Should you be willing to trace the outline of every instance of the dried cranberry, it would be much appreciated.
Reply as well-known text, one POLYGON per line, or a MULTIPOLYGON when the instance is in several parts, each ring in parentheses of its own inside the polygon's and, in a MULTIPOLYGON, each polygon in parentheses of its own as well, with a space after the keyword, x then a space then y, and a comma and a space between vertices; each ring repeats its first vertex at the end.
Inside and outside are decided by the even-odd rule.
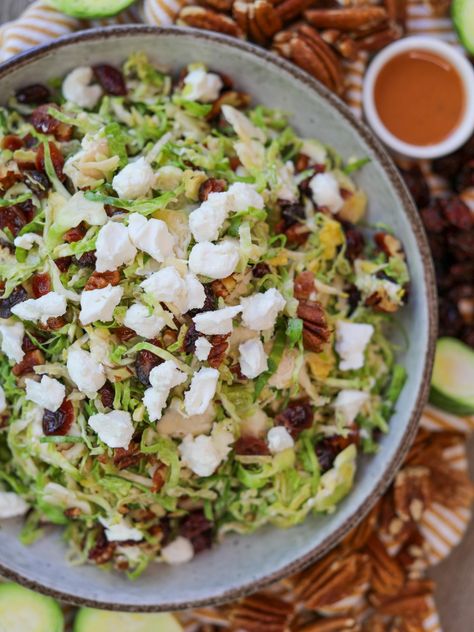
POLYGON ((38 298, 47 294, 51 291, 51 279, 48 273, 38 273, 34 274, 31 280, 31 287, 34 298, 38 298))
POLYGON ((4 136, 1 143, 2 149, 11 151, 15 151, 23 147, 23 142, 21 138, 15 135, 8 134, 4 136))
POLYGON ((0 191, 6 191, 19 181, 22 179, 21 173, 15 170, 15 171, 8 170, 0 176, 0 191))
POLYGON ((115 396, 115 390, 112 384, 108 380, 101 389, 99 389, 98 393, 100 397, 103 406, 107 408, 112 408, 115 396))
POLYGON ((137 353, 137 356, 135 362, 135 369, 137 378, 144 386, 149 387, 150 385, 149 376, 152 369, 162 363, 162 360, 156 355, 150 351, 146 350, 142 350, 137 353))
POLYGON ((345 235, 346 241, 346 255, 349 260, 353 261, 361 255, 364 249, 365 243, 364 237, 360 230, 355 227, 354 225, 349 222, 343 222, 342 224, 345 235))
POLYGON ((94 74, 97 80, 101 85, 105 92, 111 95, 118 96, 124 96, 127 94, 127 90, 123 74, 120 70, 113 66, 106 64, 101 64, 93 66, 94 74))
POLYGON ((335 459, 337 455, 337 452, 334 445, 330 439, 323 439, 317 443, 315 447, 315 451, 322 474, 323 473, 330 469, 333 465, 335 459))
POLYGON ((8 318, 12 315, 11 308, 18 304, 27 300, 28 296, 26 290, 20 285, 15 287, 8 297, 0 300, 0 318, 8 318))
POLYGON ((205 284, 203 285, 206 297, 203 307, 191 310, 188 312, 188 316, 193 317, 198 314, 208 311, 214 311, 217 307, 217 299, 212 289, 211 284, 205 284))
POLYGON ((261 455, 267 455, 270 453, 267 445, 264 440, 254 436, 247 435, 239 438, 234 445, 235 454, 240 455, 246 455, 250 456, 261 455))
POLYGON ((69 268, 72 262, 72 257, 68 256, 64 257, 62 257, 54 260, 55 263, 58 268, 62 273, 66 272, 69 268))
POLYGON ((30 121, 36 131, 45 134, 51 134, 59 141, 68 141, 71 139, 73 131, 73 126, 63 123, 49 114, 49 109, 54 109, 59 110, 58 105, 49 103, 40 106, 34 110, 30 116, 30 121))
POLYGON ((26 353, 37 349, 36 345, 35 345, 27 335, 24 335, 22 343, 22 350, 26 353))
POLYGON ((183 345, 183 349, 185 353, 189 354, 194 353, 195 349, 196 342, 199 337, 199 334, 196 329, 194 322, 192 322, 189 327, 185 335, 183 345))
POLYGON ((308 169, 310 162, 310 158, 306 155, 302 153, 299 153, 294 160, 295 170, 298 173, 308 169))
POLYGON ((420 207, 426 206, 429 202, 430 198, 430 193, 428 185, 418 165, 414 165, 410 169, 406 170, 400 169, 401 173, 406 185, 410 192, 417 206, 420 207))
POLYGON ((79 257, 74 257, 76 264, 80 267, 95 268, 96 262, 96 256, 95 251, 88 251, 83 254, 79 257))
POLYGON ((15 238, 21 230, 28 222, 25 212, 21 209, 20 205, 15 205, 13 206, 0 208, 0 228, 3 229, 8 228, 15 238))
POLYGON ((278 414, 275 418, 276 425, 284 425, 295 440, 304 429, 311 427, 313 420, 313 411, 308 400, 300 399, 289 404, 288 407, 278 414))
POLYGON ((44 411, 42 426, 43 424, 43 431, 46 436, 57 435, 63 436, 67 434, 73 424, 74 418, 74 409, 72 404, 69 400, 65 399, 58 410, 54 412, 49 410, 44 411))
MULTIPOLYGON (((53 166, 57 176, 60 180, 64 180, 65 176, 63 172, 64 158, 60 150, 55 143, 49 141, 49 146, 51 159, 53 166)), ((36 156, 36 168, 37 170, 45 172, 45 161, 44 144, 41 144, 38 149, 36 156)))
POLYGON ((206 201, 211 193, 219 192, 223 192, 227 190, 227 182, 222 179, 209 178, 208 180, 204 181, 201 185, 199 189, 199 199, 201 202, 206 201))
POLYGON ((48 177, 41 171, 34 169, 25 172, 25 182, 29 187, 39 198, 44 198, 51 186, 48 177))
POLYGON ((70 229, 63 235, 63 240, 67 243, 73 243, 79 241, 83 239, 87 231, 86 227, 83 222, 77 226, 70 229))
POLYGON ((113 332, 116 335, 120 342, 126 342, 130 340, 135 337, 137 335, 135 331, 129 328, 124 326, 121 326, 114 329, 113 332))
POLYGON ((252 274, 254 278, 262 278, 271 272, 270 268, 267 263, 262 262, 260 262, 252 267, 252 274))
POLYGON ((18 377, 27 373, 31 372, 35 366, 39 365, 44 364, 45 360, 44 355, 41 350, 35 348, 35 349, 26 353, 21 361, 13 366, 12 371, 13 374, 18 377))
POLYGON ((345 290, 348 295, 348 300, 349 310, 348 315, 351 315, 359 305, 361 298, 361 293, 355 285, 351 284, 348 289, 345 290))
POLYGON ((305 218, 305 210, 303 205, 298 203, 292 203, 288 202, 280 201, 281 215, 284 225, 285 230, 290 227, 299 222, 305 218))
POLYGON ((443 231, 447 224, 444 216, 441 201, 438 199, 434 199, 427 207, 420 210, 420 215, 425 228, 428 232, 435 233, 439 233, 443 231))
POLYGON ((213 536, 213 525, 204 515, 204 514, 201 510, 191 512, 188 516, 186 516, 179 526, 178 531, 181 536, 186 538, 191 541, 196 554, 212 546, 213 536))
POLYGON ((443 207, 443 212, 444 216, 450 225, 454 226, 462 230, 469 231, 474 225, 474 219, 468 206, 459 198, 454 197, 444 202, 443 207))
POLYGON ((32 84, 19 89, 16 92, 16 98, 19 103, 24 104, 35 104, 37 105, 46 103, 50 98, 50 91, 45 85, 41 84, 32 84))

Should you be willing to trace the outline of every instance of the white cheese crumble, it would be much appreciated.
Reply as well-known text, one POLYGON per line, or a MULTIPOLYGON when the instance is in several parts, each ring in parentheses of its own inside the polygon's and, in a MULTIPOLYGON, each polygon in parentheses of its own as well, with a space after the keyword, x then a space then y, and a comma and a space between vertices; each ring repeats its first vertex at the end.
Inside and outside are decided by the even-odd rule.
POLYGON ((231 307, 227 307, 213 311, 209 311, 198 314, 192 319, 194 323, 197 331, 206 335, 221 335, 231 333, 233 328, 233 324, 232 319, 243 310, 240 306, 235 306, 231 307))
POLYGON ((107 413, 98 413, 89 417, 88 422, 90 426, 97 434, 100 440, 111 448, 122 448, 127 449, 133 436, 134 428, 131 416, 129 412, 118 410, 113 410, 107 413))
POLYGON ((39 246, 43 245, 43 239, 41 236, 34 233, 25 233, 25 234, 18 236, 14 239, 14 243, 15 247, 20 248, 27 250, 30 250, 35 244, 39 246))
POLYGON ((248 297, 241 299, 242 313, 243 324, 250 329, 257 331, 269 329, 274 326, 278 313, 285 307, 286 301, 277 289, 271 288, 263 293, 258 293, 248 297))
POLYGON ((327 207, 331 213, 338 213, 342 208, 344 204, 344 201, 340 193, 340 189, 339 184, 335 177, 330 173, 318 173, 311 179, 309 184, 315 203, 320 207, 327 207))
POLYGON ((189 273, 185 275, 184 279, 186 291, 186 298, 182 306, 183 313, 185 313, 192 309, 198 309, 202 308, 206 300, 206 296, 203 284, 199 281, 195 275, 189 273))
POLYGON ((362 391, 349 389, 344 389, 339 392, 332 404, 337 414, 341 416, 345 424, 349 425, 354 421, 364 404, 368 401, 369 397, 368 393, 362 391))
POLYGON ((336 343, 335 347, 336 351, 340 357, 339 368, 342 370, 356 370, 362 368, 364 364, 364 351, 374 332, 374 327, 369 324, 362 324, 345 321, 336 321, 336 343))
POLYGON ((183 91, 183 96, 187 99, 193 101, 199 101, 205 103, 209 103, 215 101, 219 96, 220 91, 223 87, 223 83, 220 77, 214 73, 207 72, 202 68, 198 68, 193 70, 185 77, 184 81, 185 87, 183 91))
POLYGON ((0 519, 6 519, 23 516, 28 511, 29 507, 28 505, 20 496, 13 492, 0 491, 0 519))
POLYGON ((219 232, 228 216, 230 210, 229 205, 230 200, 228 192, 214 192, 209 195, 207 200, 205 201, 189 215, 189 226, 194 238, 198 242, 209 242, 217 240, 219 232))
POLYGON ((252 380, 268 369, 268 357, 265 351, 261 340, 255 338, 247 341, 239 345, 239 352, 240 356, 239 361, 241 373, 252 380))
POLYGON ((141 303, 133 303, 128 309, 125 315, 123 324, 134 331, 140 336, 150 339, 158 335, 165 325, 166 323, 164 319, 150 312, 149 308, 141 303))
POLYGON ((216 392, 217 384, 220 372, 216 369, 204 367, 194 374, 189 389, 184 395, 184 402, 185 410, 187 415, 198 415, 202 414, 206 411, 216 392))
POLYGON ((22 348, 22 345, 25 331, 22 323, 14 321, 10 319, 0 319, 1 350, 10 360, 18 363, 22 360, 25 354, 22 348))
POLYGON ((232 274, 235 270, 240 259, 239 246, 235 240, 226 239, 215 245, 207 240, 196 244, 192 249, 189 256, 189 268, 194 274, 201 275, 214 279, 222 279, 232 274))
POLYGON ((109 542, 114 542, 112 541, 121 542, 130 540, 133 541, 140 541, 143 539, 143 535, 140 530, 132 527, 122 518, 118 521, 110 520, 100 517, 99 521, 105 528, 105 534, 109 542))
POLYGON ((113 313, 118 304, 119 304, 123 294, 123 287, 108 285, 104 288, 82 292, 80 301, 81 307, 79 318, 83 326, 97 321, 105 322, 113 320, 113 313))
POLYGON ((260 210, 264 209, 264 198, 256 191, 254 186, 247 183, 236 182, 230 186, 228 192, 230 198, 229 205, 232 212, 240 212, 248 210, 250 208, 254 208, 260 210))
POLYGON ((26 391, 26 399, 35 403, 42 408, 55 412, 59 409, 66 395, 66 390, 64 385, 57 380, 46 375, 43 375, 40 382, 27 378, 25 379, 26 391))
POLYGON ((223 427, 215 423, 211 435, 199 435, 193 438, 192 435, 187 435, 183 440, 178 449, 180 453, 183 464, 200 477, 206 477, 212 475, 221 463, 227 456, 230 451, 234 438, 233 434, 223 427))
POLYGON ((199 337, 195 344, 195 354, 199 361, 206 361, 212 348, 211 344, 205 337, 199 337))
POLYGON ((66 297, 55 292, 50 292, 37 299, 29 299, 14 306, 11 310, 13 314, 24 320, 46 324, 49 318, 63 316, 67 308, 66 297))
POLYGON ((204 287, 194 275, 187 273, 183 279, 176 268, 172 266, 168 266, 156 272, 140 284, 143 289, 148 293, 152 295, 155 300, 159 302, 172 303, 179 309, 181 313, 185 313, 191 309, 196 308, 201 308, 204 304, 206 296, 205 295, 204 287))
POLYGON ((161 263, 172 254, 175 240, 169 231, 165 222, 161 220, 152 218, 148 220, 142 215, 137 213, 132 213, 129 217, 129 222, 128 229, 131 242, 140 250, 144 251, 157 261, 161 263))
POLYGON ((143 401, 148 413, 150 421, 156 421, 160 419, 170 393, 171 389, 185 382, 187 378, 186 374, 178 369, 177 365, 172 360, 168 360, 153 368, 149 376, 151 387, 145 391, 143 401))
POLYGON ((67 362, 67 369, 71 380, 75 383, 79 390, 89 396, 93 396, 106 382, 106 377, 104 368, 100 363, 96 362, 90 353, 78 347, 71 347, 68 353, 67 362))
POLYGON ((177 538, 161 549, 161 555, 164 562, 171 565, 177 565, 189 562, 194 556, 194 550, 192 544, 188 539, 181 536, 178 536, 177 538))
POLYGON ((137 160, 128 164, 113 178, 112 185, 120 198, 129 199, 137 199, 142 197, 146 197, 153 187, 155 180, 155 175, 150 165, 143 156, 137 160))
POLYGON ((96 268, 97 272, 116 271, 120 266, 133 262, 138 251, 130 240, 128 229, 122 224, 114 221, 110 221, 99 230, 96 242, 96 268))
POLYGON ((269 449, 272 454, 276 454, 281 452, 287 449, 294 447, 294 441, 292 437, 284 426, 275 426, 270 429, 267 434, 267 440, 269 449))
POLYGON ((100 99, 103 93, 102 88, 97 84, 91 85, 94 75, 92 67, 83 66, 75 69, 66 76, 62 85, 62 92, 65 99, 81 107, 89 109, 93 109, 100 99))
POLYGON ((0 414, 6 411, 7 409, 7 405, 6 396, 3 388, 0 384, 0 414))

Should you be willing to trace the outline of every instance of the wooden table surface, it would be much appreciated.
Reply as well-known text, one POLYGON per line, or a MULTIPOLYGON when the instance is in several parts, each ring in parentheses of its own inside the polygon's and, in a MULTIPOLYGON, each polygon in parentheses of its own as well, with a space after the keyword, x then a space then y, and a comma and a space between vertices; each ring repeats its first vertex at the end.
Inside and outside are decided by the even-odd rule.
MULTIPOLYGON (((474 632, 474 521, 473 521, 462 543, 453 552, 449 558, 437 567, 431 573, 438 583, 437 598, 437 604, 441 615, 444 632, 474 632)), ((23 8, 27 6, 30 0, 0 0, 0 24, 19 15, 23 8)), ((472 474, 474 478, 474 438, 470 443, 470 458, 472 474)))

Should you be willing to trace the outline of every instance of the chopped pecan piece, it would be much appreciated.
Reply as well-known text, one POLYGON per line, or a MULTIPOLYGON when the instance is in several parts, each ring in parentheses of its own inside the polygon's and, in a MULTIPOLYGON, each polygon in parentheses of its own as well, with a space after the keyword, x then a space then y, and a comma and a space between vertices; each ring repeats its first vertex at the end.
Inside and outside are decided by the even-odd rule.
POLYGON ((164 463, 159 462, 153 474, 152 479, 152 484, 151 491, 154 493, 158 493, 162 488, 166 482, 167 467, 164 463))
POLYGON ((227 191, 227 183, 224 179, 209 178, 202 183, 199 189, 198 197, 201 202, 206 201, 211 193, 222 192, 227 191))
POLYGON ((60 329, 66 324, 66 320, 62 317, 51 317, 46 321, 46 325, 40 325, 40 327, 45 329, 49 331, 54 331, 60 329))
MULTIPOLYGON (((229 105, 238 109, 243 109, 249 106, 251 99, 250 95, 242 92, 238 92, 234 90, 229 90, 222 93, 217 100, 213 102, 211 110, 207 116, 207 120, 211 120, 217 117, 221 112, 223 105, 229 105)), ((231 169, 235 170, 239 164, 233 166, 234 157, 230 157, 229 162, 231 169)))
POLYGON ((94 272, 89 278, 84 288, 85 291, 100 289, 104 288, 109 285, 115 286, 120 283, 120 272, 117 270, 113 271, 99 272, 94 272))
POLYGON ((275 416, 275 424, 285 426, 288 431, 295 440, 303 430, 312 426, 313 420, 313 411, 308 399, 300 399, 292 402, 282 411, 275 416))
POLYGON ((63 436, 67 434, 71 427, 74 421, 74 409, 71 401, 65 399, 58 410, 54 412, 46 409, 44 412, 42 423, 43 431, 46 436, 57 435, 63 436))
POLYGON ((383 251, 388 257, 393 257, 404 258, 404 254, 402 245, 399 240, 388 233, 379 232, 374 235, 374 239, 379 249, 383 251))
POLYGON ((87 230, 85 225, 82 223, 77 226, 68 230, 63 236, 63 240, 67 243, 73 243, 82 240, 86 234, 87 230))
POLYGON ((229 345, 228 340, 230 333, 225 335, 216 335, 212 336, 210 341, 212 345, 211 349, 208 356, 207 361, 212 368, 218 368, 223 361, 227 350, 229 345))
POLYGON ((114 464, 119 470, 126 469, 133 466, 138 464, 142 456, 139 450, 139 444, 132 441, 127 449, 122 448, 118 448, 114 449, 114 453, 113 460, 114 464))
POLYGON ((396 312, 399 308, 401 306, 393 302, 384 288, 382 287, 375 292, 368 296, 365 301, 365 305, 372 308, 375 311, 380 312, 391 313, 396 312))
MULTIPOLYGON (((55 143, 49 141, 49 147, 51 158, 52 163, 57 176, 62 182, 65 179, 65 175, 63 171, 64 163, 64 158, 61 151, 55 143)), ((44 144, 41 144, 38 149, 36 156, 35 164, 37 171, 45 172, 45 161, 44 144)))
POLYGON ((116 335, 120 342, 126 342, 130 340, 137 335, 135 331, 129 328, 124 326, 121 326, 114 329, 113 328, 113 333, 116 335))
POLYGON ((114 542, 109 542, 105 534, 105 531, 102 527, 94 546, 89 550, 88 559, 96 563, 94 564, 101 565, 107 563, 113 558, 117 544, 114 542))
POLYGON ((314 285, 315 278, 313 273, 309 271, 303 271, 296 276, 294 280, 294 297, 300 301, 304 299, 307 300, 315 289, 315 283, 314 285))
POLYGON ((21 376, 29 372, 31 372, 34 366, 44 364, 45 360, 43 352, 39 349, 35 349, 30 351, 26 352, 22 360, 18 363, 13 366, 12 371, 15 376, 21 376))
POLYGON ((268 446, 264 440, 254 436, 246 435, 239 438, 234 445, 235 454, 240 455, 268 455, 270 454, 268 446))
POLYGON ((233 290, 237 284, 237 282, 233 275, 227 277, 222 279, 218 279, 214 280, 211 284, 212 291, 215 297, 220 297, 224 298, 228 297, 233 290))

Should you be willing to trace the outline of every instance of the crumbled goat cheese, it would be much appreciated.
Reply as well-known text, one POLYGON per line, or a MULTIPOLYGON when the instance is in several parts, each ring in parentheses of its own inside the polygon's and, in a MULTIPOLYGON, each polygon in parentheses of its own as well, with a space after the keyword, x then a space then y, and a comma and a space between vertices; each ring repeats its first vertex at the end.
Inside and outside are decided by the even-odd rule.
POLYGON ((145 391, 143 401, 148 413, 150 421, 156 421, 160 419, 170 393, 171 389, 185 382, 187 378, 186 374, 179 370, 177 366, 173 361, 168 360, 153 368, 149 376, 151 387, 145 391))
POLYGON ((36 244, 39 246, 43 245, 43 239, 41 236, 34 233, 25 233, 25 234, 18 236, 14 239, 14 247, 21 248, 26 250, 30 250, 36 244))
POLYGON ((161 220, 152 218, 148 220, 142 215, 133 212, 129 217, 129 224, 128 229, 130 238, 133 244, 139 249, 150 255, 152 258, 161 263, 172 254, 175 240, 173 236, 171 235, 165 222, 161 220))
POLYGON ((181 313, 185 313, 191 309, 200 308, 203 306, 206 298, 204 287, 194 275, 187 273, 183 279, 177 269, 172 266, 168 266, 154 273, 147 279, 141 283, 141 287, 148 293, 152 295, 156 301, 174 304, 179 309, 181 313))
POLYGON ((189 215, 189 226, 196 242, 210 242, 218 239, 219 232, 227 218, 230 210, 230 198, 228 192, 214 192, 209 195, 207 200, 205 201, 189 215))
POLYGON ((84 66, 75 69, 67 75, 62 84, 62 91, 63 95, 66 100, 74 103, 80 107, 89 109, 93 109, 100 99, 103 93, 102 88, 97 84, 91 85, 94 75, 92 68, 84 66))
POLYGON ((106 377, 104 368, 100 363, 96 362, 90 353, 78 347, 73 347, 69 349, 67 360, 67 367, 70 379, 75 383, 79 390, 89 396, 93 395, 106 383, 106 377))
POLYGON ((231 445, 234 441, 234 437, 231 432, 219 427, 219 424, 214 424, 211 435, 199 435, 193 438, 192 435, 186 435, 179 447, 179 450, 183 464, 200 477, 206 477, 212 475, 221 463, 227 456, 230 451, 231 445))
POLYGON ((362 391, 349 389, 344 389, 339 392, 332 404, 336 411, 336 414, 340 414, 345 424, 349 425, 354 421, 365 402, 368 401, 369 397, 368 393, 362 391))
POLYGON ((135 303, 129 307, 125 315, 123 324, 134 331, 140 336, 149 339, 156 337, 166 324, 164 319, 150 312, 149 308, 141 303, 135 303))
POLYGON ((194 551, 191 541, 181 536, 178 537, 161 549, 161 555, 164 562, 171 565, 177 565, 189 562, 194 556, 194 551))
POLYGON ((374 327, 369 324, 362 324, 345 321, 336 321, 336 343, 335 347, 336 351, 340 357, 339 368, 342 370, 354 370, 362 368, 364 364, 364 351, 374 332, 374 327))
POLYGON ((110 520, 100 517, 99 521, 105 528, 105 533, 106 537, 109 542, 121 542, 130 540, 133 541, 140 541, 143 539, 143 535, 140 530, 132 527, 122 518, 118 521, 110 520))
POLYGON ((144 197, 152 190, 155 182, 155 175, 151 167, 143 156, 137 160, 128 164, 113 178, 112 185, 120 198, 133 199, 144 197))
POLYGON ((205 103, 209 103, 215 101, 218 97, 223 85, 221 78, 215 73, 206 72, 203 68, 197 68, 189 73, 184 80, 185 87, 183 91, 183 95, 187 100, 198 101, 205 103))
POLYGON ((239 247, 238 243, 233 240, 224 240, 217 244, 206 241, 196 244, 192 249, 189 256, 189 268, 195 274, 202 275, 214 279, 222 279, 232 274, 236 268, 240 258, 239 247))
POLYGON ((262 196, 255 190, 254 186, 246 183, 238 182, 230 185, 228 192, 230 198, 229 205, 232 212, 240 212, 248 210, 250 208, 254 208, 260 210, 264 209, 264 201, 262 196))
POLYGON ((294 447, 294 441, 292 437, 284 426, 275 426, 268 431, 267 436, 267 440, 269 449, 272 454, 276 454, 281 452, 287 449, 294 447))
POLYGON ((0 319, 1 350, 10 360, 18 363, 22 360, 25 354, 22 348, 22 345, 25 331, 22 323, 13 321, 12 319, 0 319))
POLYGON ((208 357, 211 349, 212 349, 212 345, 207 339, 203 337, 199 337, 195 344, 195 354, 197 358, 201 361, 205 361, 208 357))
POLYGON ((40 382, 27 378, 25 379, 26 391, 26 399, 35 403, 42 408, 55 412, 59 409, 66 395, 66 391, 65 387, 61 382, 46 375, 43 375, 40 382))
POLYGON ((63 316, 67 308, 66 297, 55 292, 50 292, 37 299, 29 299, 14 306, 11 310, 13 314, 24 320, 46 324, 49 318, 63 316))
POLYGON ((184 280, 186 292, 186 298, 182 305, 182 311, 185 313, 192 309, 199 309, 203 307, 206 299, 205 290, 203 284, 199 281, 195 275, 189 273, 185 275, 184 280))
POLYGON ((96 270, 99 272, 114 271, 124 264, 129 264, 136 258, 137 250, 130 240, 127 228, 121 223, 110 221, 99 230, 96 242, 96 270))
POLYGON ((91 428, 95 431, 102 442, 112 448, 122 448, 127 449, 133 436, 134 428, 131 416, 129 412, 118 410, 113 410, 107 413, 98 413, 89 417, 88 422, 91 428))
POLYGON ((309 184, 315 203, 320 207, 327 207, 331 213, 338 213, 342 208, 344 204, 344 201, 340 193, 340 187, 338 182, 332 173, 318 173, 311 179, 309 184))
POLYGON ((197 331, 206 335, 222 335, 232 332, 233 326, 232 319, 243 310, 240 306, 235 306, 231 307, 227 307, 213 311, 204 312, 196 315, 193 320, 197 331))
POLYGON ((123 287, 108 285, 104 288, 82 292, 80 301, 81 307, 81 311, 79 317, 82 325, 87 325, 96 321, 100 321, 105 322, 113 320, 113 313, 118 304, 119 304, 123 294, 123 287))
POLYGON ((241 299, 242 313, 243 324, 250 329, 257 331, 269 329, 274 326, 278 313, 285 307, 286 301, 277 289, 271 288, 263 293, 258 293, 248 297, 241 299))
POLYGON ((28 505, 20 496, 13 492, 0 491, 0 519, 8 519, 23 516, 28 511, 29 507, 28 505))
POLYGON ((217 384, 219 376, 219 370, 211 368, 201 368, 193 377, 188 391, 184 393, 184 402, 185 410, 187 415, 197 415, 202 414, 206 411, 216 392, 217 384))
POLYGON ((252 380, 268 369, 268 357, 265 351, 261 340, 253 338, 245 342, 239 346, 239 350, 240 356, 239 361, 241 373, 252 380))
POLYGON ((7 404, 6 397, 4 390, 2 386, 0 386, 0 413, 1 413, 5 412, 7 408, 7 404))

